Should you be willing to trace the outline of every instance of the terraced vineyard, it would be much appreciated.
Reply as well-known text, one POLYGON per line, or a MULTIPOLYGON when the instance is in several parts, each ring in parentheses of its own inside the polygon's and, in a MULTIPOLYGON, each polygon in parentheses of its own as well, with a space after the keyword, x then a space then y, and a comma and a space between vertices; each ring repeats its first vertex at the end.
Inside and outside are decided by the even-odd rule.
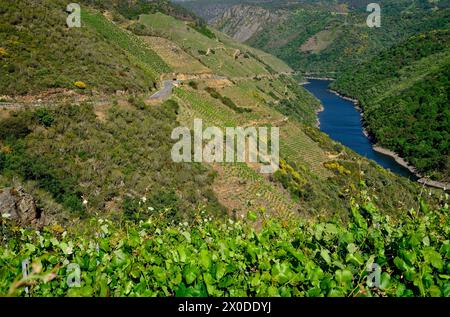
POLYGON ((252 77, 260 74, 269 75, 272 68, 269 64, 274 62, 273 69, 289 72, 290 68, 284 63, 274 57, 269 58, 267 53, 260 52, 241 44, 233 43, 223 35, 217 34, 216 38, 212 39, 200 33, 186 23, 160 13, 145 15, 140 16, 138 23, 144 26, 144 30, 139 33, 145 35, 158 36, 166 38, 177 44, 183 50, 200 61, 200 62, 219 75, 224 75, 230 77, 252 77))
POLYGON ((176 96, 181 99, 184 106, 187 107, 188 114, 190 115, 185 118, 190 120, 191 125, 194 118, 202 118, 205 125, 213 125, 221 127, 234 127, 239 126, 242 121, 233 111, 205 93, 201 95, 197 93, 183 89, 178 88, 174 90, 176 96))
POLYGON ((174 72, 193 74, 211 73, 211 70, 205 66, 199 61, 188 54, 181 49, 178 45, 171 41, 161 37, 143 36, 142 37, 145 41, 169 66, 174 72))
POLYGON ((117 27, 102 15, 98 13, 92 13, 87 11, 83 11, 83 20, 89 25, 96 29, 98 33, 102 35, 106 40, 114 43, 126 52, 132 63, 139 66, 145 71, 147 75, 155 81, 159 79, 160 74, 170 72, 171 70, 167 64, 141 39, 133 34, 117 27))
POLYGON ((266 65, 276 73, 289 73, 293 72, 292 68, 283 61, 273 55, 263 51, 235 41, 225 34, 220 32, 216 31, 216 35, 221 42, 232 47, 234 47, 243 51, 248 51, 256 58, 266 65))
POLYGON ((282 154, 290 160, 298 163, 304 166, 306 165, 308 170, 314 174, 323 178, 333 176, 330 172, 324 168, 323 163, 329 160, 325 152, 317 146, 317 143, 310 139, 297 124, 290 123, 285 128, 281 130, 281 142, 280 146, 282 154))
MULTIPOLYGON (((257 167, 251 167, 244 163, 237 163, 235 164, 213 164, 213 168, 218 172, 218 176, 214 184, 215 192, 220 200, 230 211, 235 210, 240 216, 249 208, 262 208, 268 212, 277 216, 286 215, 299 209, 298 204, 288 197, 290 195, 283 190, 279 186, 263 176, 256 171, 257 167)), ((175 94, 181 101, 182 108, 179 117, 180 122, 190 127, 194 118, 202 118, 204 125, 224 127, 235 127, 239 126, 244 127, 254 119, 255 114, 247 114, 243 116, 232 111, 204 93, 200 97, 198 92, 177 88, 175 94)))
POLYGON ((214 164, 213 167, 218 173, 218 177, 213 186, 220 202, 224 203, 237 217, 243 218, 246 214, 246 210, 250 209, 263 212, 278 218, 287 218, 293 214, 298 217, 300 208, 299 203, 290 198, 286 191, 276 184, 271 182, 245 163, 236 163, 234 164, 214 164))

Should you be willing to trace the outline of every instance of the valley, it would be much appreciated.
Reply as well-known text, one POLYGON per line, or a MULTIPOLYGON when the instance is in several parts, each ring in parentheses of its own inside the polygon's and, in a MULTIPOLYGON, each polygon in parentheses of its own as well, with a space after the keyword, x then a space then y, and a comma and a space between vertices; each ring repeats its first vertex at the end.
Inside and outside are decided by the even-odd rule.
POLYGON ((356 109, 354 104, 350 101, 345 100, 338 96, 334 96, 328 89, 331 82, 327 81, 314 80, 310 80, 310 83, 305 85, 305 88, 319 98, 326 107, 319 115, 320 129, 335 140, 349 147, 361 155, 373 160, 385 168, 412 180, 417 180, 416 176, 409 170, 403 166, 397 163, 394 159, 387 156, 378 154, 370 141, 364 133, 361 123, 361 113, 356 109))
POLYGON ((448 79, 446 68, 448 64, 448 26, 449 8, 445 2, 409 1, 387 1, 381 1, 383 26, 379 28, 371 28, 366 25, 366 3, 353 2, 337 4, 333 2, 283 1, 247 1, 238 5, 231 1, 219 4, 215 2, 189 1, 182 4, 199 13, 213 11, 215 16, 205 16, 210 24, 234 36, 246 28, 246 23, 254 18, 249 12, 265 11, 266 15, 279 14, 280 20, 272 23, 266 22, 266 28, 259 30, 243 41, 249 45, 269 50, 286 62, 302 76, 310 78, 328 78, 337 79, 330 87, 342 95, 359 101, 359 105, 364 111, 364 126, 374 143, 385 148, 383 153, 395 153, 414 169, 424 182, 441 184, 441 188, 449 188, 449 149, 448 96, 433 90, 442 89, 448 79), (442 95, 440 101, 420 98, 405 106, 406 98, 410 98, 419 90, 426 95, 442 95), (435 89, 425 83, 429 80, 440 82, 435 89), (419 113, 418 107, 429 110, 422 110, 426 115, 419 113), (243 14, 248 17, 248 21, 238 15, 243 14), (365 65, 355 70, 354 65, 365 65), (396 113, 393 105, 399 105, 396 113), (226 25, 233 25, 232 30, 226 25))
MULTIPOLYGON (((81 28, 67 27, 64 0, 41 0, 38 6, 10 0, 0 2, 0 290, 0 296, 156 297, 367 296, 449 296, 449 197, 445 191, 416 183, 390 159, 364 152, 372 146, 362 133, 353 105, 330 114, 332 118, 352 112, 352 125, 364 150, 334 136, 323 119, 329 109, 328 98, 348 102, 327 91, 322 82, 310 81, 321 88, 321 95, 300 84, 307 77, 336 77, 331 87, 346 96, 359 100, 366 116, 365 123, 380 145, 397 150, 434 181, 447 181, 448 133, 448 104, 445 99, 447 56, 444 8, 436 11, 437 19, 424 13, 431 5, 421 4, 410 9, 421 13, 419 21, 413 22, 406 15, 398 27, 385 33, 364 28, 359 21, 366 13, 355 1, 348 5, 325 1, 209 1, 153 1, 81 0, 81 28), (260 165, 248 159, 231 162, 176 162, 170 154, 176 142, 171 133, 181 126, 192 132, 199 119, 205 128, 279 128, 279 167, 273 174, 260 173, 260 165), (366 266, 376 263, 382 268, 380 285, 373 287, 366 282, 366 266), (423 138, 391 139, 396 127, 418 131, 423 138), (379 112, 383 103, 400 104, 408 115, 379 112), (72 273, 69 265, 77 266, 81 281, 75 288, 66 282, 72 273), (419 106, 430 100, 431 116, 415 108, 407 108, 417 100, 419 106), (412 35, 421 50, 416 51, 396 38, 398 33, 405 41, 412 35), (349 12, 350 30, 341 27, 341 14, 330 14, 349 12), (403 144, 413 144, 418 152, 401 152, 403 144), (366 90, 368 79, 376 79, 373 90, 366 90), (31 263, 26 275, 23 271, 23 260, 31 263), (387 117, 390 121, 379 130, 378 123, 387 117), (433 139, 434 152, 424 144, 433 139), (406 31, 414 23, 420 31, 406 31), (379 64, 393 76, 376 69, 379 64), (317 127, 318 115, 323 131, 317 127), (382 49, 387 42, 392 50, 382 49)), ((386 26, 397 18, 399 6, 388 0, 389 7, 386 26)))

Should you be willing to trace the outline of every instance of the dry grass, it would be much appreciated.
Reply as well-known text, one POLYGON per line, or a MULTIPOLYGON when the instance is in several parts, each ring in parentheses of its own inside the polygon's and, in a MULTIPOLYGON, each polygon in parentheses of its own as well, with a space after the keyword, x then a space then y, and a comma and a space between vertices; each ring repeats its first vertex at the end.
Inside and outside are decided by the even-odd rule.
POLYGON ((279 186, 260 175, 251 167, 243 163, 229 164, 212 164, 212 166, 218 174, 213 185, 213 189, 218 198, 219 202, 226 207, 230 215, 239 218, 244 218, 249 210, 257 211, 263 210, 270 215, 280 218, 287 217, 300 209, 300 205, 292 200, 287 192, 279 186))
POLYGON ((324 30, 319 32, 310 38, 303 44, 301 45, 300 50, 302 52, 308 52, 319 53, 327 48, 336 38, 338 34, 338 32, 329 30, 324 30))
POLYGON ((157 54, 176 72, 190 73, 193 74, 209 73, 212 71, 203 65, 197 60, 188 54, 184 51, 177 45, 173 42, 164 38, 158 37, 154 37, 146 36, 142 37, 157 54))

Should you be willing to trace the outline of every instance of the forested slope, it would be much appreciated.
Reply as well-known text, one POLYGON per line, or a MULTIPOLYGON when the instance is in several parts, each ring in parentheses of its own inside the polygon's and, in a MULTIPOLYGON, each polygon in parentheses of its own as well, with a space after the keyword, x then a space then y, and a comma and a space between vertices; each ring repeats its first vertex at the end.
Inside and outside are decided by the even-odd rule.
POLYGON ((195 0, 181 3, 201 15, 205 11, 205 18, 209 18, 210 23, 234 36, 249 32, 249 23, 257 24, 262 23, 263 27, 250 32, 251 37, 245 37, 245 43, 265 50, 281 58, 296 70, 314 75, 335 77, 344 69, 373 57, 379 52, 415 34, 436 29, 446 28, 449 17, 449 7, 446 1, 430 2, 432 1, 389 0, 377 1, 381 8, 381 28, 369 28, 366 23, 369 13, 365 10, 370 1, 241 1, 237 4, 235 0, 211 1, 195 0), (247 13, 248 18, 239 14, 239 10, 247 13), (271 15, 277 17, 266 20, 271 15), (263 10, 264 14, 257 14, 263 10))
POLYGON ((416 35, 402 43, 391 48, 368 62, 351 69, 339 77, 331 86, 344 94, 359 100, 365 113, 364 119, 368 130, 373 136, 376 142, 398 153, 416 167, 420 173, 431 177, 437 180, 450 181, 450 114, 449 99, 450 51, 448 45, 450 39, 448 30, 442 30, 416 35))

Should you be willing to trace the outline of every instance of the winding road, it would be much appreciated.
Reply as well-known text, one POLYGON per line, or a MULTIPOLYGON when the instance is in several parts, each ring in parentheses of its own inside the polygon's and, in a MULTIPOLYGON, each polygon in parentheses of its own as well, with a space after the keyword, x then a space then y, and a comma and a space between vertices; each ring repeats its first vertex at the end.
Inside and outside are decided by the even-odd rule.
POLYGON ((174 86, 175 86, 181 83, 181 81, 177 80, 165 80, 163 81, 162 82, 162 88, 157 92, 150 97, 149 100, 157 100, 164 99, 170 96, 172 92, 174 86))

